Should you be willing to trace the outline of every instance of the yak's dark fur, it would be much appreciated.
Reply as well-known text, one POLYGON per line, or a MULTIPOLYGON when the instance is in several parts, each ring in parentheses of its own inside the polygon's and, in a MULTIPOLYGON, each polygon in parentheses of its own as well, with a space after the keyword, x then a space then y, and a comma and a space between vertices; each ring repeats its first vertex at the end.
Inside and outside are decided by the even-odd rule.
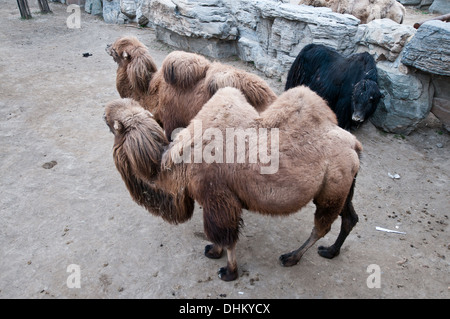
POLYGON ((306 85, 327 101, 328 105, 335 113, 338 119, 339 126, 348 130, 356 122, 362 122, 373 114, 382 95, 379 90, 377 83, 377 72, 375 62, 371 55, 366 52, 355 54, 345 57, 340 54, 336 51, 323 45, 309 44, 303 48, 295 60, 289 71, 285 87, 285 90, 301 85, 306 85))

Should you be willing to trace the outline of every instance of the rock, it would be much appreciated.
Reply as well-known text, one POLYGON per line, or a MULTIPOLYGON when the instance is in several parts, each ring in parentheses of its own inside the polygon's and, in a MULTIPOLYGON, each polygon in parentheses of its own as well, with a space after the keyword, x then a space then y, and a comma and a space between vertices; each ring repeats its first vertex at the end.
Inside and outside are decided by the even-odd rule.
POLYGON ((405 47, 402 59, 402 63, 433 74, 450 76, 450 23, 436 20, 432 20, 425 23, 419 27, 415 35, 405 47))
MULTIPOLYGON (((92 8, 93 2, 95 0, 86 0, 85 2, 85 6, 84 8, 86 13, 90 13, 92 12, 92 8)), ((51 0, 53 1, 55 0, 51 0)))
POLYGON ((441 122, 446 130, 450 132, 450 77, 432 75, 432 82, 435 89, 435 93, 433 98, 431 111, 441 122))
POLYGON ((138 3, 137 5, 138 0, 121 0, 120 3, 120 9, 122 13, 126 16, 131 19, 135 19, 136 18, 136 14, 138 3))
POLYGON ((397 0, 397 1, 406 6, 415 6, 421 8, 419 7, 427 6, 431 5, 433 2, 433 0, 397 0))
POLYGON ((139 25, 144 26, 150 25, 154 24, 150 20, 151 15, 150 12, 150 4, 151 0, 141 0, 137 8, 137 20, 139 25))
POLYGON ((68 5, 72 5, 73 4, 77 5, 81 7, 84 7, 85 5, 85 1, 87 0, 67 0, 64 2, 68 5))
POLYGON ((432 4, 429 9, 429 12, 434 13, 445 14, 450 13, 450 1, 446 0, 434 0, 432 4))
POLYGON ((399 2, 404 5, 420 5, 422 0, 396 0, 399 2))
POLYGON ((377 19, 365 24, 361 24, 358 28, 357 43, 361 51, 367 51, 374 57, 375 61, 380 61, 387 60, 392 62, 397 59, 405 44, 416 32, 416 29, 410 26, 399 24, 390 19, 377 19))
POLYGON ((425 23, 419 27, 415 35, 405 47, 403 51, 403 56, 401 60, 404 64, 432 74, 432 84, 435 89, 435 93, 432 100, 432 107, 431 111, 442 123, 444 127, 448 130, 450 129, 450 23, 446 23, 441 21, 433 20, 425 23))
POLYGON ((223 1, 219 0, 185 1, 187 0, 156 0, 150 2, 149 9, 149 18, 156 27, 156 34, 158 39, 168 44, 184 50, 192 51, 206 55, 215 58, 224 58, 236 55, 236 40, 238 36, 238 32, 235 19, 231 14, 230 10, 223 1))
POLYGON ((351 53, 354 48, 354 38, 357 32, 359 20, 353 16, 334 13, 328 8, 317 8, 265 0, 259 0, 255 1, 245 0, 240 1, 232 0, 232 14, 236 17, 240 37, 238 43, 238 53, 240 58, 245 61, 253 61, 256 67, 268 76, 284 76, 287 72, 298 54, 304 46, 310 43, 318 43, 327 45, 334 48, 343 53, 351 53))
POLYGON ((297 55, 304 46, 311 42, 325 44, 344 52, 350 53, 354 47, 353 39, 358 29, 359 20, 353 16, 334 13, 329 8, 316 8, 305 6, 301 6, 270 0, 233 0, 227 1, 213 0, 188 1, 184 0, 156 0, 151 2, 149 12, 149 19, 157 28, 157 35, 159 39, 177 47, 183 48, 187 45, 190 49, 199 48, 210 56, 217 57, 226 57, 237 53, 243 61, 253 61, 257 67, 269 76, 281 76, 286 73, 297 55), (220 48, 213 49, 213 44, 220 44, 220 48), (200 39, 211 39, 211 43, 200 39), (186 37, 191 39, 182 39, 186 37))
POLYGON ((187 51, 194 52, 214 58, 226 58, 237 54, 236 44, 235 41, 229 41, 212 38, 207 39, 200 37, 187 37, 158 26, 156 28, 156 36, 158 40, 177 48, 187 51))
POLYGON ((103 17, 105 22, 113 24, 114 23, 119 23, 118 18, 121 11, 120 10, 120 0, 106 0, 104 1, 103 2, 103 17))
POLYGON ((44 169, 50 169, 54 167, 56 164, 57 166, 57 162, 54 160, 52 160, 52 161, 44 163, 42 166, 44 169))
MULTIPOLYGON (((106 23, 115 24, 124 24, 134 20, 122 12, 122 4, 124 0, 103 0, 103 18, 106 23)), ((126 2, 129 4, 124 6, 125 10, 130 9, 131 11, 127 12, 128 14, 132 16, 131 4, 131 2, 126 2)), ((142 1, 138 0, 136 1, 142 1)))
MULTIPOLYGON (((379 86, 385 96, 371 120, 378 127, 389 132, 404 134, 409 134, 428 113, 432 105, 437 115, 446 117, 449 97, 433 96, 434 77, 421 71, 443 76, 446 82, 450 71, 450 38, 447 26, 441 27, 442 21, 429 21, 416 30, 410 26, 398 24, 389 19, 374 20, 367 24, 360 25, 358 19, 351 15, 335 13, 328 8, 291 4, 287 1, 271 0, 103 0, 103 16, 106 23, 125 23, 132 21, 144 25, 150 24, 155 28, 157 39, 180 49, 195 52, 214 58, 224 58, 236 55, 242 60, 254 63, 255 67, 267 76, 284 79, 294 60, 303 47, 310 43, 323 44, 335 49, 344 55, 367 51, 376 59, 379 76, 379 86)), ((95 3, 102 5, 102 0, 87 0, 86 5, 91 11, 95 3)), ((421 4, 428 0, 416 1, 421 4)))
POLYGON ((415 128, 417 124, 427 116, 431 108, 431 103, 434 92, 434 88, 430 81, 431 77, 429 75, 409 69, 401 64, 397 67, 391 63, 385 62, 377 63, 378 81, 381 91, 384 95, 370 121, 376 126, 388 132, 407 135, 415 128))
POLYGON ((141 26, 146 26, 148 25, 150 21, 149 20, 146 16, 142 15, 141 15, 138 20, 138 24, 141 26))
POLYGON ((440 98, 434 98, 433 101, 433 105, 431 111, 435 116, 439 119, 446 131, 450 132, 450 104, 448 100, 438 99, 440 98))
POLYGON ((418 6, 420 8, 424 7, 429 6, 432 4, 434 0, 422 0, 418 6))
POLYGON ((85 5, 85 11, 90 14, 99 16, 103 14, 103 8, 102 1, 100 0, 86 0, 85 5))
POLYGON ((228 7, 227 8, 222 0, 206 0, 198 1, 176 0, 171 1, 167 0, 155 0, 150 3, 151 20, 159 27, 161 32, 165 29, 182 36, 208 39, 233 40, 237 39, 238 33, 236 25, 236 21, 232 16, 228 7))

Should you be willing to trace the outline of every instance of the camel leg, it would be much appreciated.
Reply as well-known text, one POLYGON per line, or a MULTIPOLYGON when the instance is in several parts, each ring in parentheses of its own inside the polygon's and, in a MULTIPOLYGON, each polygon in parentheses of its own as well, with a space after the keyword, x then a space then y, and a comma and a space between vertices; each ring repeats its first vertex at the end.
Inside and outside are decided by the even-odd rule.
POLYGON ((340 232, 335 243, 329 247, 319 246, 318 251, 319 255, 323 257, 331 259, 340 254, 340 249, 346 238, 358 221, 358 217, 351 202, 352 200, 355 183, 355 180, 354 180, 343 209, 341 213, 341 219, 342 219, 340 232))
POLYGON ((327 208, 317 207, 315 214, 315 225, 312 231, 310 236, 304 244, 298 249, 286 254, 281 255, 279 259, 282 265, 287 267, 292 266, 298 263, 303 255, 315 242, 321 238, 326 235, 331 228, 331 225, 338 215, 341 208, 327 208))
POLYGON ((211 244, 205 246, 205 256, 211 259, 218 259, 222 257, 223 251, 223 247, 217 244, 211 244))
POLYGON ((202 194, 207 199, 202 203, 203 209, 203 213, 204 229, 206 236, 213 244, 205 247, 205 255, 210 258, 218 258, 222 255, 223 248, 227 248, 227 254, 228 258, 226 266, 221 268, 218 273, 220 278, 225 281, 230 281, 238 278, 237 264, 235 250, 235 246, 239 236, 239 229, 241 222, 241 217, 242 209, 241 204, 232 192, 227 191, 225 187, 220 187, 214 188, 208 187, 202 194))
POLYGON ((307 240, 300 248, 289 253, 284 254, 279 257, 279 261, 280 260, 282 265, 286 267, 292 266, 298 263, 303 255, 316 241, 322 237, 323 236, 320 236, 315 227, 314 227, 310 236, 307 240))
POLYGON ((219 269, 218 274, 219 278, 225 281, 232 281, 238 278, 238 270, 236 257, 235 250, 235 244, 232 246, 227 248, 227 266, 219 269))
POLYGON ((341 246, 352 229, 356 224, 358 220, 358 217, 355 212, 352 204, 350 202, 348 206, 349 207, 345 207, 342 213, 342 218, 341 229, 339 234, 335 243, 329 247, 319 246, 318 251, 319 255, 326 258, 330 259, 335 257, 339 255, 341 246))

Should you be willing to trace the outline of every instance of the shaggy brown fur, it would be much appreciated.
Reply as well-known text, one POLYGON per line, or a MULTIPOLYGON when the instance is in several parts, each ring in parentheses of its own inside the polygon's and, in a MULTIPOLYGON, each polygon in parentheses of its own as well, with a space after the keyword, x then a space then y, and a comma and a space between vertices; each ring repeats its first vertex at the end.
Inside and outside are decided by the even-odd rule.
MULTIPOLYGON (((310 237, 300 248, 279 257, 284 266, 294 266, 309 248, 329 231, 334 220, 341 214, 342 218, 341 231, 334 245, 327 247, 319 247, 319 254, 330 259, 339 254, 340 247, 358 219, 351 202, 359 165, 359 155, 363 147, 353 135, 337 126, 336 116, 316 93, 305 87, 297 87, 283 93, 266 111, 259 115, 238 90, 233 88, 221 88, 205 105, 188 127, 181 131, 173 143, 168 146, 162 131, 148 113, 129 100, 116 101, 107 106, 105 116, 108 125, 115 135, 114 157, 116 165, 133 198, 151 212, 173 223, 181 222, 191 217, 193 199, 203 206, 204 229, 206 235, 214 244, 206 246, 205 255, 211 258, 219 258, 227 247, 228 263, 218 271, 220 278, 227 281, 236 279, 238 275, 235 246, 238 239, 242 208, 268 215, 281 216, 296 212, 312 200, 316 204, 315 224, 310 237), (175 163, 174 159, 178 152, 195 142, 196 123, 202 123, 202 134, 208 129, 214 128, 225 136, 228 128, 258 128, 279 129, 279 169, 273 174, 261 174, 260 169, 265 165, 259 161, 255 163, 175 163)), ((203 150, 209 141, 203 139, 203 150)), ((248 142, 245 151, 250 151, 248 142)), ((278 141, 271 139, 270 144, 278 141)))
POLYGON ((402 24, 406 11, 403 5, 396 0, 300 0, 298 4, 308 5, 316 7, 328 7, 334 12, 345 14, 344 13, 353 15, 361 20, 360 24, 366 24, 375 19, 388 18, 396 22, 402 24))
POLYGON ((116 83, 117 89, 122 98, 130 97, 136 100, 145 108, 154 114, 154 118, 163 126, 169 140, 174 129, 187 126, 191 120, 218 89, 227 86, 232 86, 242 90, 248 101, 259 112, 263 111, 266 107, 276 99, 276 95, 264 81, 257 76, 230 66, 210 61, 199 55, 180 51, 175 51, 169 54, 163 62, 160 70, 158 70, 146 47, 136 37, 122 37, 107 47, 107 51, 118 64, 116 83))
POLYGON ((184 170, 179 170, 180 177, 160 170, 160 162, 164 151, 169 143, 162 129, 154 119, 152 114, 141 107, 139 103, 131 99, 122 99, 108 103, 105 113, 105 120, 111 131, 115 136, 113 152, 115 164, 134 200, 152 213, 171 223, 177 224, 188 220, 192 215, 194 207, 194 201, 188 196, 187 191, 182 183, 186 177, 182 174, 184 170), (171 176, 166 179, 166 175, 171 176))
POLYGON ((137 101, 154 115, 156 120, 160 123, 160 115, 158 94, 160 85, 163 80, 162 74, 158 72, 156 64, 148 52, 148 48, 135 37, 121 37, 112 44, 107 46, 106 50, 108 54, 112 56, 114 60, 118 65, 116 80, 116 87, 119 93, 122 98, 131 98, 137 101))

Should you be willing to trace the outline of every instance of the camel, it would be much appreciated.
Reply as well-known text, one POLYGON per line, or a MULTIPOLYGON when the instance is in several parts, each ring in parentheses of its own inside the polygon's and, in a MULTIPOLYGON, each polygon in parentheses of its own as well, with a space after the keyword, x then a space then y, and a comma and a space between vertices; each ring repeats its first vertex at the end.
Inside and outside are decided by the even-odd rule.
POLYGON ((284 92, 261 115, 248 103, 245 97, 238 89, 229 87, 220 89, 203 107, 186 129, 182 129, 171 143, 151 114, 132 99, 123 99, 110 102, 105 109, 105 121, 115 137, 113 152, 115 164, 132 198, 151 213, 173 224, 181 223, 190 219, 193 213, 195 200, 202 206, 205 236, 213 243, 205 247, 205 255, 210 258, 220 258, 225 248, 227 252, 227 265, 219 269, 219 277, 225 281, 235 280, 238 276, 236 250, 243 209, 271 216, 284 216, 297 212, 311 201, 315 204, 314 226, 309 238, 300 248, 280 256, 282 266, 292 266, 298 263, 306 251, 329 231, 334 220, 341 214, 342 222, 340 233, 335 243, 328 247, 319 246, 318 254, 329 259, 337 256, 344 241, 358 220, 352 201, 362 146, 355 136, 338 126, 336 116, 323 99, 307 87, 299 86, 284 92), (235 161, 240 152, 222 162, 193 161, 187 156, 180 162, 180 155, 191 147, 203 149, 203 154, 215 152, 230 145, 219 134, 227 135, 232 127, 248 133, 274 129, 278 134, 271 134, 270 142, 266 139, 272 153, 278 150, 278 169, 262 175, 261 170, 267 163, 261 156, 256 162, 248 160, 255 146, 250 146, 250 136, 244 137, 246 158, 244 162, 235 161), (201 124, 201 130, 195 127, 201 124))
POLYGON ((298 4, 308 5, 316 7, 328 7, 334 12, 344 14, 350 14, 361 20, 360 24, 366 24, 375 19, 380 19, 387 18, 401 24, 406 14, 406 10, 403 5, 396 0, 300 0, 298 4))
POLYGON ((219 62, 212 62, 200 55, 181 51, 175 51, 170 53, 163 62, 159 71, 146 46, 135 37, 128 36, 117 39, 112 45, 107 45, 106 52, 111 55, 118 66, 116 78, 116 86, 121 98, 133 98, 154 115, 156 121, 162 125, 169 139, 174 129, 187 126, 191 120, 220 87, 232 86, 241 89, 248 101, 259 113, 276 99, 276 95, 264 80, 255 75, 219 62))

